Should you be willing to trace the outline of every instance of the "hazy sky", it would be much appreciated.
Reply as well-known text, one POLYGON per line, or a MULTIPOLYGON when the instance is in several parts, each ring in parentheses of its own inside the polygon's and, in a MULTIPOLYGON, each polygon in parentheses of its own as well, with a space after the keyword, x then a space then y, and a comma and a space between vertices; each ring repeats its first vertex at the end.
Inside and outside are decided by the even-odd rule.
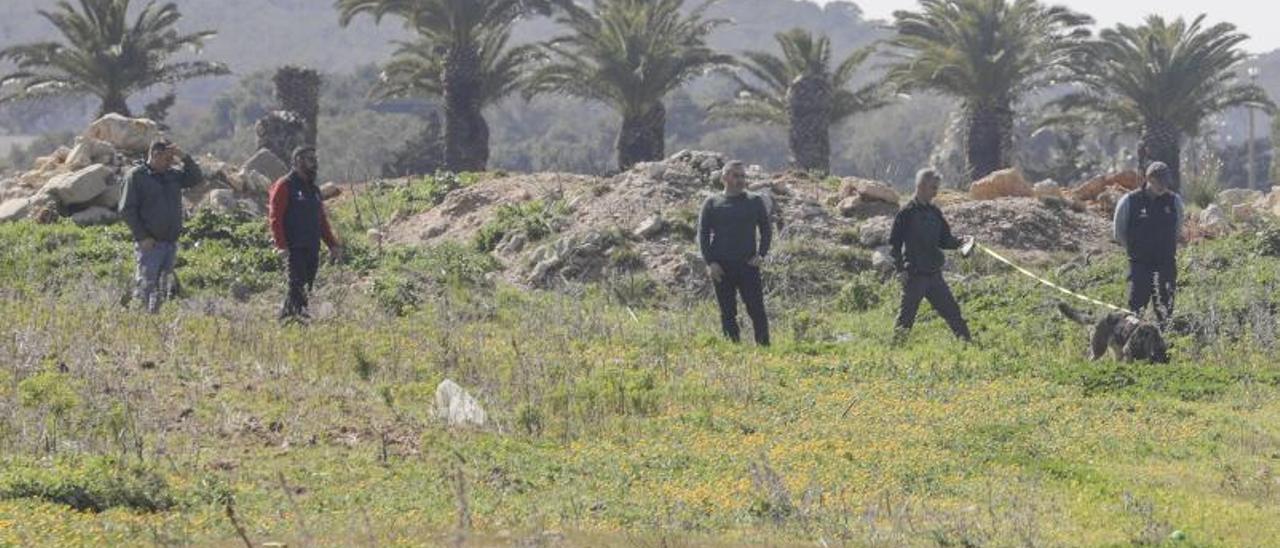
MULTIPOLYGON (((1280 1, 1270 0, 1217 0, 1209 3, 1204 0, 1047 0, 1046 3, 1063 5, 1092 15, 1100 24, 1108 26, 1120 22, 1131 24, 1139 23, 1147 14, 1158 13, 1167 17, 1185 16, 1189 18, 1208 12, 1208 21, 1212 23, 1223 21, 1231 22, 1250 36, 1250 40, 1244 43, 1244 47, 1251 52, 1257 53, 1280 49, 1280 1)), ((915 8, 918 4, 915 0, 854 0, 869 18, 888 19, 894 10, 915 8)), ((822 3, 833 0, 813 0, 822 3)))

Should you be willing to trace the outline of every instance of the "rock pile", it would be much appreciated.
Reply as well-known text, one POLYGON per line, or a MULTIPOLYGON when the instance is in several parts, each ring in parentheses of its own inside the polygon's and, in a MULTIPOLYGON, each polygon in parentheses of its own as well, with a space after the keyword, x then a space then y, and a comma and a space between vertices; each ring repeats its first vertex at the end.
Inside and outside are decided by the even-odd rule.
POLYGON ((839 193, 835 198, 836 202, 836 207, 841 216, 860 220, 876 217, 895 214, 900 206, 900 197, 894 188, 884 183, 851 177, 843 179, 839 193))
MULTIPOLYGON (((80 225, 115 223, 124 178, 130 169, 144 158, 149 144, 162 135, 158 124, 150 120, 108 114, 92 123, 73 143, 36 160, 31 169, 12 179, 0 181, 0 222, 31 218, 46 223, 65 216, 80 225)), ((220 210, 243 210, 253 214, 263 214, 266 194, 271 182, 288 171, 284 162, 268 151, 262 150, 242 166, 234 166, 210 156, 196 159, 205 175, 205 183, 183 192, 187 208, 211 207, 220 210)))
MULTIPOLYGON (((684 150, 663 161, 638 164, 631 169, 609 178, 545 173, 509 176, 487 180, 451 192, 437 208, 386 228, 388 242, 414 244, 448 241, 471 243, 486 225, 493 222, 500 208, 517 205, 530 209, 539 201, 552 234, 537 239, 519 230, 506 233, 494 247, 494 254, 505 267, 502 275, 512 282, 533 287, 549 287, 568 282, 589 282, 620 273, 643 273, 667 287, 697 289, 706 283, 694 235, 702 201, 720 190, 719 173, 727 161, 721 154, 684 150)), ((808 184, 817 189, 819 182, 804 173, 792 172, 770 175, 753 165, 747 169, 749 190, 765 199, 773 218, 776 245, 790 240, 835 245, 841 232, 853 229, 853 224, 826 205, 828 196, 800 196, 796 189, 808 184)), ((882 187, 873 191, 886 195, 882 187)))

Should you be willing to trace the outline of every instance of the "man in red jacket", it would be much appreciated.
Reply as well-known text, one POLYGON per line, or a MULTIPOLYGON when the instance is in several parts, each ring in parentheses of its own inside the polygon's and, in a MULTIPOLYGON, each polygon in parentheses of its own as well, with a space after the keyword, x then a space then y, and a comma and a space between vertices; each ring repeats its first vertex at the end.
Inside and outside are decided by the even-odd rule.
POLYGON ((288 294, 280 312, 280 319, 310 319, 307 310, 307 295, 313 286, 319 265, 320 241, 327 245, 331 259, 336 262, 342 258, 342 247, 331 229, 322 201, 321 193, 315 181, 318 168, 318 161, 314 147, 301 147, 292 153, 292 170, 273 184, 269 194, 269 207, 268 216, 276 251, 286 258, 288 269, 288 294))

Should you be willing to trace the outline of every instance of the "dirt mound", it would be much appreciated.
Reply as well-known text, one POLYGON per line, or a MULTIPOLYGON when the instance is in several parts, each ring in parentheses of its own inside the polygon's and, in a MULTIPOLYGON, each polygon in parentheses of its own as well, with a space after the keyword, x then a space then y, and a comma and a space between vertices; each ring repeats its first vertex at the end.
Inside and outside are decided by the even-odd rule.
POLYGON ((1074 252, 1108 249, 1113 228, 1107 219, 1087 212, 1078 212, 1061 201, 1044 201, 1032 198, 1004 198, 990 201, 960 203, 943 207, 944 212, 955 233, 975 236, 979 242, 998 248, 1019 251, 1036 251, 1045 252, 1058 251, 1074 252))
MULTIPOLYGON (((513 175, 486 180, 450 193, 440 206, 390 227, 388 241, 406 244, 433 244, 449 240, 491 251, 505 267, 503 277, 518 284, 545 288, 559 283, 595 281, 618 273, 645 273, 656 283, 671 287, 695 288, 705 283, 702 260, 697 252, 696 224, 702 202, 719 190, 718 171, 725 162, 717 153, 683 151, 662 162, 644 163, 611 178, 558 174, 513 175)), ((816 183, 803 174, 789 173, 771 176, 754 167, 748 171, 750 189, 770 203, 775 230, 775 248, 782 248, 788 241, 827 242, 834 248, 841 232, 851 230, 853 225, 814 197, 797 195, 793 186, 816 183)))

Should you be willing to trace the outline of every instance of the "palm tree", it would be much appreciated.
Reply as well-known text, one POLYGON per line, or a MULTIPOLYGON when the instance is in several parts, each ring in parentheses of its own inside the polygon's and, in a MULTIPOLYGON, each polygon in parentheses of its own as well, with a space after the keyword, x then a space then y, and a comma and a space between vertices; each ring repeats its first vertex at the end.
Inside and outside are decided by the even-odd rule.
POLYGON ((783 53, 781 57, 758 51, 744 52, 742 67, 757 83, 750 83, 739 74, 732 74, 741 91, 734 99, 715 104, 710 108, 711 117, 789 127, 790 147, 796 166, 801 169, 828 172, 830 165, 830 128, 858 114, 882 107, 888 103, 879 93, 879 85, 867 85, 855 91, 847 89, 857 71, 874 50, 868 47, 855 51, 842 61, 835 71, 831 71, 832 49, 830 39, 824 35, 816 36, 808 31, 797 28, 776 34, 775 38, 783 53))
MULTIPOLYGON (((452 171, 481 171, 486 168, 489 156, 489 128, 482 114, 485 96, 485 45, 497 36, 502 36, 519 17, 535 12, 544 13, 553 5, 569 0, 336 0, 340 23, 345 27, 360 14, 369 14, 379 22, 389 14, 403 19, 408 27, 417 32, 420 41, 410 46, 401 45, 400 54, 435 60, 436 69, 426 68, 419 76, 435 72, 438 85, 417 88, 424 92, 434 88, 443 98, 445 105, 445 165, 452 171)), ((400 76, 407 76, 403 70, 398 69, 400 76)))
POLYGON ((0 103, 13 101, 72 95, 93 95, 101 100, 100 114, 115 113, 130 116, 127 98, 160 84, 172 84, 189 79, 228 74, 229 70, 221 63, 203 61, 169 62, 167 58, 185 49, 199 50, 207 39, 215 35, 212 30, 180 35, 173 27, 182 17, 173 2, 157 5, 154 0, 147 2, 134 19, 129 18, 130 0, 79 0, 79 11, 68 0, 60 0, 53 10, 38 10, 40 15, 54 25, 64 38, 64 42, 49 41, 13 46, 0 51, 0 59, 15 63, 17 71, 0 78, 0 91, 8 87, 13 89, 8 93, 0 93, 0 103))
MULTIPOLYGON (((382 100, 412 97, 441 97, 445 94, 444 63, 430 40, 421 39, 410 42, 398 42, 392 60, 384 66, 373 92, 375 97, 382 100)), ((521 89, 525 83, 526 69, 530 63, 538 58, 538 47, 534 45, 508 47, 510 36, 510 25, 483 31, 479 40, 480 68, 479 102, 482 109, 496 103, 521 89)))
POLYGON ((921 0, 919 12, 899 11, 894 13, 896 35, 887 41, 890 55, 896 58, 885 78, 900 92, 929 91, 959 98, 965 116, 966 154, 968 174, 972 181, 1009 165, 1015 104, 1029 93, 1053 82, 1069 59, 1079 56, 1090 33, 1085 27, 1093 22, 1091 18, 1062 7, 1047 7, 1034 0, 921 0))
POLYGON ((529 95, 556 93, 607 103, 621 114, 622 120, 616 143, 616 160, 620 169, 627 169, 639 162, 657 160, 664 156, 666 110, 663 101, 664 97, 690 80, 716 67, 727 67, 733 60, 731 56, 718 53, 705 44, 711 30, 728 21, 705 18, 705 12, 714 0, 707 1, 686 14, 682 12, 684 0, 594 0, 593 10, 569 4, 557 22, 571 30, 572 34, 556 37, 542 46, 550 61, 532 74, 529 95))
POLYGON ((1073 78, 1084 88, 1055 102, 1068 115, 1077 114, 1139 134, 1138 161, 1141 168, 1154 161, 1164 162, 1173 170, 1175 185, 1180 184, 1180 157, 1183 138, 1198 134, 1205 119, 1230 107, 1243 106, 1273 111, 1275 107, 1264 90, 1239 78, 1238 71, 1247 54, 1237 47, 1248 38, 1226 22, 1204 29, 1203 14, 1188 24, 1182 17, 1170 22, 1153 14, 1139 27, 1121 25, 1102 31, 1090 45, 1089 55, 1076 64, 1073 78))

